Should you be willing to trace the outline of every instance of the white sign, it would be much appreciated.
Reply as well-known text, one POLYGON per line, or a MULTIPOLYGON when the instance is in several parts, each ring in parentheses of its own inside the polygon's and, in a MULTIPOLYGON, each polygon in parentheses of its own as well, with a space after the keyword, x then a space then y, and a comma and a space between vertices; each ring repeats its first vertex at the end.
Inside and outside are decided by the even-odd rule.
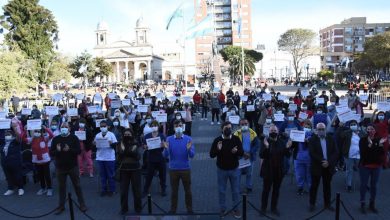
POLYGON ((300 112, 299 115, 299 119, 303 119, 304 120, 308 118, 308 114, 304 112, 300 112))
POLYGON ((188 103, 192 102, 192 98, 189 96, 183 96, 182 99, 184 103, 188 103))
POLYGON ((228 121, 232 123, 233 124, 234 124, 238 125, 239 123, 240 117, 238 116, 229 116, 228 121))
POLYGON ((159 111, 152 111, 151 113, 153 118, 157 118, 155 117, 161 112, 159 111))
POLYGON ((241 96, 241 100, 242 102, 246 102, 248 100, 248 96, 241 96))
POLYGON ((75 131, 75 135, 79 138, 80 141, 82 141, 86 140, 86 131, 75 131))
POLYGON ((156 118, 156 120, 160 123, 167 122, 167 114, 165 113, 159 113, 161 114, 157 114, 155 118, 156 118))
POLYGON ((279 95, 278 98, 279 101, 284 101, 288 98, 287 97, 283 95, 279 95))
POLYGON ((156 98, 161 99, 165 98, 164 97, 164 94, 160 92, 159 92, 155 94, 156 98))
POLYGON ((271 94, 264 93, 263 92, 262 97, 265 101, 271 101, 272 97, 271 94))
POLYGON ((359 124, 361 120, 361 115, 359 114, 353 114, 351 118, 353 119, 351 120, 356 120, 359 124))
POLYGON ((339 113, 346 112, 350 110, 348 107, 349 106, 343 105, 338 105, 340 106, 336 106, 336 112, 339 113))
POLYGON ((22 115, 31 115, 31 112, 32 110, 28 108, 23 108, 21 112, 22 115))
POLYGON ((316 100, 316 104, 324 104, 324 98, 321 98, 317 97, 316 100))
POLYGON ((243 158, 239 160, 239 165, 238 169, 240 169, 251 166, 251 162, 250 159, 245 159, 243 158))
POLYGON ((148 145, 148 150, 151 150, 156 149, 161 147, 161 138, 159 137, 154 137, 156 138, 152 138, 146 139, 147 147, 148 145))
POLYGON ((135 97, 135 95, 134 91, 129 91, 128 94, 129 99, 130 98, 135 97))
POLYGON ((297 104, 289 104, 288 110, 289 109, 291 111, 296 111, 297 109, 297 104))
POLYGON ((378 101, 377 106, 378 111, 383 111, 385 112, 390 110, 390 103, 388 102, 379 102, 378 101))
POLYGON ((108 148, 110 147, 109 140, 105 138, 98 138, 94 141, 96 142, 96 147, 99 148, 108 148))
POLYGON ((274 114, 274 121, 276 121, 280 122, 284 121, 284 116, 285 118, 284 114, 274 114))
POLYGON ((58 115, 59 108, 56 106, 46 106, 45 109, 46 115, 50 115, 55 116, 53 115, 58 115))
POLYGON ((137 100, 133 100, 133 104, 136 106, 138 106, 140 103, 140 101, 136 99, 137 100))
POLYGON ((63 95, 59 93, 55 94, 52 96, 52 98, 55 102, 56 101, 60 101, 62 99, 63 95))
POLYGON ((363 101, 361 102, 366 101, 368 100, 368 96, 370 95, 366 94, 362 94, 358 97, 360 97, 360 101, 363 101))
POLYGON ((111 103, 111 108, 120 108, 121 106, 121 100, 112 100, 111 103))
POLYGON ((150 98, 145 98, 144 100, 144 104, 147 105, 153 104, 152 103, 152 99, 150 98))
POLYGON ((339 101, 339 105, 344 105, 348 106, 348 99, 340 99, 339 101))
POLYGON ((131 105, 130 99, 123 99, 122 101, 122 105, 125 106, 130 106, 130 103, 131 105))
POLYGON ((292 141, 299 142, 304 142, 305 138, 305 131, 294 130, 290 130, 290 138, 292 141))
POLYGON ((96 106, 88 106, 87 109, 88 107, 88 111, 90 114, 98 112, 98 107, 96 106))
POLYGON ((115 93, 109 93, 108 96, 110 99, 115 99, 116 95, 115 93))
POLYGON ((309 90, 302 90, 301 93, 302 96, 305 97, 309 96, 310 95, 309 90))
POLYGON ((247 112, 251 112, 255 111, 254 105, 247 105, 246 108, 247 112))
POLYGON ((78 94, 75 96, 77 100, 83 100, 84 98, 84 94, 78 94))
POLYGON ((27 120, 27 130, 40 130, 42 127, 42 120, 40 119, 35 119, 33 120, 27 120))
POLYGON ((11 127, 11 119, 1 119, 0 122, 0 129, 10 129, 11 127))
POLYGON ((67 111, 68 116, 78 116, 78 109, 76 108, 69 108, 67 111))
POLYGON ((264 125, 263 129, 263 133, 267 138, 269 136, 269 132, 270 126, 268 126, 264 125))
POLYGON ((96 119, 95 122, 96 122, 95 125, 98 129, 98 126, 100 129, 100 125, 101 121, 105 120, 106 119, 96 119))
POLYGON ((185 119, 187 115, 187 112, 185 111, 178 111, 181 115, 183 119, 185 119))
POLYGON ((148 109, 149 105, 138 105, 137 110, 138 112, 143 113, 147 113, 148 111, 148 109))
POLYGON ((340 113, 338 113, 338 117, 340 121, 340 122, 345 123, 353 119, 353 112, 349 110, 348 111, 340 113))
POLYGON ((178 99, 177 98, 176 96, 172 96, 168 98, 170 100, 168 101, 174 102, 178 99))
POLYGON ((6 112, 2 111, 0 113, 0 119, 5 119, 6 117, 6 112))
POLYGON ((229 108, 225 107, 222 109, 223 113, 224 113, 228 111, 228 109, 229 108))

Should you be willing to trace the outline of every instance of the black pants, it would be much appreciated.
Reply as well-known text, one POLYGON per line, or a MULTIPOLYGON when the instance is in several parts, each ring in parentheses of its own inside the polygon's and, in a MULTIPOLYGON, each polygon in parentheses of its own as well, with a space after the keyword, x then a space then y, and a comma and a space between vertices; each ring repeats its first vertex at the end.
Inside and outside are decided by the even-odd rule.
POLYGON ((263 177, 263 187, 262 198, 262 202, 261 206, 263 210, 267 209, 268 203, 268 199, 271 188, 272 187, 271 207, 271 210, 276 210, 277 208, 279 194, 280 188, 283 178, 283 176, 279 177, 281 176, 274 175, 274 176, 267 177, 263 177))
POLYGON ((325 207, 326 207, 330 206, 331 202, 331 186, 332 174, 329 168, 322 168, 322 174, 320 175, 311 173, 312 182, 310 190, 310 205, 315 205, 316 203, 317 192, 321 177, 322 178, 323 188, 324 203, 325 207))
POLYGON ((132 170, 127 171, 121 170, 120 179, 120 193, 121 211, 127 212, 128 210, 128 202, 129 186, 131 182, 131 186, 133 195, 134 208, 137 213, 140 213, 142 210, 141 189, 141 171, 139 170, 132 170))
POLYGON ((79 205, 85 205, 85 203, 82 192, 80 182, 78 166, 75 167, 68 170, 57 169, 56 173, 58 181, 59 187, 59 206, 64 208, 66 200, 66 184, 67 176, 69 176, 73 185, 76 194, 78 199, 79 205))
POLYGON ((185 122, 185 129, 184 134, 189 135, 187 136, 191 136, 192 128, 192 121, 188 122, 185 122))
POLYGON ((163 191, 165 191, 166 187, 166 166, 165 161, 161 162, 150 162, 148 163, 146 180, 145 183, 144 188, 144 192, 149 192, 149 190, 154 174, 156 170, 159 172, 159 176, 161 189, 163 191))
POLYGON ((12 166, 2 165, 3 170, 7 181, 8 187, 9 190, 13 190, 17 187, 19 189, 23 189, 23 188, 22 167, 20 163, 19 165, 12 166))
POLYGON ((35 164, 35 167, 37 172, 38 180, 39 178, 41 188, 44 189, 46 188, 51 189, 52 187, 51 177, 50 172, 50 162, 46 162, 48 163, 39 164, 35 164))
POLYGON ((178 192, 180 180, 182 181, 183 186, 185 193, 185 202, 187 210, 188 211, 193 211, 192 208, 192 202, 191 181, 191 174, 190 170, 171 170, 170 173, 170 179, 172 191, 171 198, 171 207, 170 211, 175 212, 176 212, 178 200, 178 192))
POLYGON ((220 109, 216 108, 212 108, 212 121, 213 123, 216 116, 216 121, 219 122, 219 117, 220 109))

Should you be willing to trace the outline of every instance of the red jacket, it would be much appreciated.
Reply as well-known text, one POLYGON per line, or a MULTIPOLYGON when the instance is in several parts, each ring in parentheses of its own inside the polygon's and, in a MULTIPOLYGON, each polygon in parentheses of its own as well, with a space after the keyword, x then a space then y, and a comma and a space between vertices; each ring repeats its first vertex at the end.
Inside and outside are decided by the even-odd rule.
POLYGON ((218 96, 218 100, 220 104, 224 104, 225 102, 225 95, 222 93, 221 92, 218 96))
POLYGON ((201 102, 201 97, 199 93, 197 93, 193 95, 193 100, 195 104, 200 104, 201 102))
POLYGON ((42 136, 38 138, 31 138, 31 139, 27 137, 27 132, 24 132, 23 136, 23 140, 26 144, 27 143, 31 140, 32 157, 32 162, 35 163, 46 163, 50 161, 48 143, 50 139, 54 137, 53 133, 50 129, 46 128, 46 132, 48 133, 48 137, 44 137, 42 136))

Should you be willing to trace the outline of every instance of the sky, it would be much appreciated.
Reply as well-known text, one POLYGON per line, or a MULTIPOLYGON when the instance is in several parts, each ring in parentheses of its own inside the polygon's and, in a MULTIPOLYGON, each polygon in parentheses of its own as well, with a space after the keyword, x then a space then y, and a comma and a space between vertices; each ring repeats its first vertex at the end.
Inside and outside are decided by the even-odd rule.
MULTIPOLYGON (((169 17, 183 0, 68 0, 41 0, 40 4, 52 11, 57 21, 59 28, 59 50, 65 54, 76 55, 86 50, 91 52, 95 44, 95 31, 99 21, 107 21, 111 34, 109 38, 113 41, 121 39, 131 41, 135 38, 134 28, 137 19, 141 16, 151 29, 151 40, 156 50, 161 51, 179 39, 183 29, 181 21, 176 20, 168 31, 165 28, 169 17)), ((319 29, 338 23, 349 17, 367 17, 367 23, 390 23, 390 0, 329 0, 325 1, 315 0, 252 0, 252 17, 253 45, 265 44, 266 49, 272 50, 277 48, 277 40, 282 33, 291 28, 308 28, 318 33, 319 29)), ((8 0, 0 0, 1 5, 7 4, 8 0)), ((186 16, 191 17, 192 13, 186 10, 186 16)), ((188 40, 186 45, 195 43, 188 40)), ((192 4, 194 0, 184 0, 192 4)))

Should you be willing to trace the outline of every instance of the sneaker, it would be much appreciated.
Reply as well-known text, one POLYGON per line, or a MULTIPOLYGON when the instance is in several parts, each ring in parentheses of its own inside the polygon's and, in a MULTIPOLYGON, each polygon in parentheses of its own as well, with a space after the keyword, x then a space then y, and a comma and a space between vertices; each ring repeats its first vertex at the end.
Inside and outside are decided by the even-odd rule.
POLYGON ((216 123, 219 125, 222 123, 218 122, 216 123))
POLYGON ((46 193, 47 191, 47 190, 43 188, 39 190, 36 194, 36 195, 40 196, 46 193))
POLYGON ((24 190, 23 189, 19 189, 18 192, 19 197, 20 196, 24 195, 24 190))
POLYGON ((47 192, 47 196, 53 196, 53 190, 52 189, 48 189, 47 192))
POLYGON ((207 121, 207 118, 204 118, 205 121, 207 121))
POLYGON ((95 177, 94 176, 93 173, 89 174, 90 179, 91 178, 95 177))
POLYGON ((239 219, 241 218, 241 214, 239 210, 235 210, 233 213, 234 218, 239 219))
POLYGON ((214 122, 211 122, 211 125, 214 125, 214 122))
POLYGON ((4 196, 9 196, 13 194, 14 194, 14 190, 7 190, 4 194, 4 196))

